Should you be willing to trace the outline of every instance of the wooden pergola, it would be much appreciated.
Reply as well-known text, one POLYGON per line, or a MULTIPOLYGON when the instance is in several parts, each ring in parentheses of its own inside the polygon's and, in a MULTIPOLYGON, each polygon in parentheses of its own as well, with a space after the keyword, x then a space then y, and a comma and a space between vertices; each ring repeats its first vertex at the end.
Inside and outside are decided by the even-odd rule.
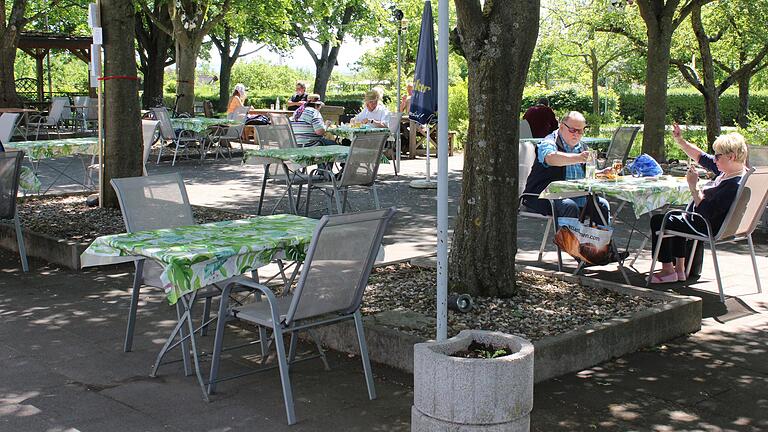
POLYGON ((91 37, 80 37, 48 33, 41 33, 23 32, 20 36, 18 48, 33 57, 36 61, 37 98, 39 102, 43 102, 44 86, 43 61, 51 49, 63 49, 68 51, 87 64, 90 64, 90 49, 92 42, 91 37))

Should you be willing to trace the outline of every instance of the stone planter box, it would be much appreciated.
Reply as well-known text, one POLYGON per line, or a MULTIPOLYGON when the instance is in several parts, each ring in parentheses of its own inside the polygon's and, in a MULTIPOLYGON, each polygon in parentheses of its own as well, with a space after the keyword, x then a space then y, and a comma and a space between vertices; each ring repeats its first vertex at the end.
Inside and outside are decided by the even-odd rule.
POLYGON ((412 409, 412 432, 449 431, 455 432, 484 431, 528 431, 533 400, 534 347, 530 342, 519 337, 498 332, 475 330, 464 330, 454 337, 442 342, 419 343, 414 346, 414 405, 412 409), (492 359, 452 357, 451 354, 467 349, 472 341, 508 349, 512 354, 492 359))
MULTIPOLYGON (((580 370, 610 359, 667 341, 673 338, 696 332, 701 328, 702 302, 700 298, 663 292, 558 272, 554 272, 525 266, 517 266, 518 271, 534 272, 589 286, 608 289, 626 294, 663 299, 666 303, 636 312, 628 317, 617 318, 581 328, 559 335, 545 338, 533 342, 536 352, 534 371, 534 382, 541 382, 553 377, 580 370)), ((372 361, 394 367, 410 373, 414 373, 413 345, 426 340, 382 325, 380 315, 364 316, 364 322, 370 357, 372 361)), ((359 353, 355 337, 354 325, 344 323, 317 329, 317 333, 325 345, 336 350, 351 353, 359 353)))
MULTIPOLYGON (((55 238, 44 234, 32 232, 23 228, 23 234, 28 257, 36 257, 48 262, 58 264, 71 269, 80 270, 80 254, 88 247, 89 243, 79 243, 55 238)), ((6 224, 0 224, 0 247, 2 247, 18 253, 18 245, 16 239, 14 226, 6 224)))

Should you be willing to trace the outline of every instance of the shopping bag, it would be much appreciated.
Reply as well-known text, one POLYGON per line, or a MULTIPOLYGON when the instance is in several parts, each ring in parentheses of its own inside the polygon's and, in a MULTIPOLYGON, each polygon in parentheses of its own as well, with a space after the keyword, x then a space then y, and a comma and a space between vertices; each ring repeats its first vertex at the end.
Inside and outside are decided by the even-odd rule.
POLYGON ((559 248, 575 258, 584 261, 589 264, 596 265, 601 265, 609 263, 613 260, 613 256, 611 248, 611 240, 613 228, 600 225, 591 225, 581 221, 577 218, 568 218, 562 217, 557 219, 560 226, 555 236, 554 242, 559 248))

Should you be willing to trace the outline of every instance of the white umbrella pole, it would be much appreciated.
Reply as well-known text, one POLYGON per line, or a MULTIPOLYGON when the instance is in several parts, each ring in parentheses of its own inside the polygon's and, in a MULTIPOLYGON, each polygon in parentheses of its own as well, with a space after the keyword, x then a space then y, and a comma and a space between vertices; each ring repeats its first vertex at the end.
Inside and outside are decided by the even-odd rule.
POLYGON ((431 179, 430 156, 430 125, 428 122, 426 125, 426 179, 427 183, 431 183, 431 179))
MULTIPOLYGON (((400 112, 401 94, 401 42, 402 24, 402 20, 398 20, 397 45, 397 100, 396 102, 398 106, 396 112, 400 113, 400 117, 396 120, 402 123, 402 113, 400 112)), ((400 136, 399 132, 395 138, 396 148, 396 158, 395 165, 398 171, 400 170, 401 156, 401 145, 400 136)))
POLYGON ((447 0, 439 1, 438 11, 438 148, 437 224, 437 341, 444 341, 447 337, 447 310, 448 262, 448 114, 448 84, 449 22, 449 4, 447 0))

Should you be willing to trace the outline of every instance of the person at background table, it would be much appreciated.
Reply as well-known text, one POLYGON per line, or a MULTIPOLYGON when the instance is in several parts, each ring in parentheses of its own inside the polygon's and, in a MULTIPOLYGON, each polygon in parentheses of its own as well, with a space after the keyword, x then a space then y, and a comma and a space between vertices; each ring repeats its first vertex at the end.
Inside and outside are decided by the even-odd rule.
MULTIPOLYGON (((534 160, 531 171, 527 179, 526 186, 524 192, 539 195, 552 181, 573 180, 585 178, 585 164, 589 157, 588 147, 581 140, 587 127, 585 117, 579 112, 571 110, 561 121, 557 130, 546 136, 537 146, 537 156, 534 160)), ((554 200, 554 206, 557 217, 579 217, 581 211, 587 204, 587 197, 578 197, 559 200, 554 200)), ((551 208, 548 200, 526 196, 523 201, 526 206, 536 212, 546 215, 551 215, 551 208)), ((606 221, 609 221, 609 202, 604 198, 598 196, 598 205, 606 221)), ((601 221, 598 214, 588 214, 592 220, 596 222, 601 221)))
POLYGON ((227 112, 228 116, 233 114, 240 108, 244 107, 244 102, 246 98, 246 88, 241 82, 235 85, 232 95, 229 100, 227 108, 227 112))
POLYGON ((536 104, 528 109, 523 116, 523 119, 529 123, 533 138, 541 138, 545 137, 558 128, 558 122, 554 112, 549 106, 548 98, 541 97, 536 104))
MULTIPOLYGON (((686 178, 693 200, 687 207, 687 211, 699 213, 709 222, 713 235, 719 231, 738 191, 740 181, 745 172, 745 166, 748 150, 744 137, 738 133, 731 133, 719 136, 713 144, 714 155, 708 154, 683 138, 679 125, 674 123, 672 135, 677 145, 693 160, 716 175, 715 179, 699 187, 698 182, 699 178, 693 166, 689 167, 686 178)), ((663 264, 661 270, 652 276, 651 283, 670 283, 686 280, 686 239, 681 237, 670 237, 662 240, 657 260, 663 264)), ((665 229, 703 235, 707 234, 705 222, 700 218, 673 214, 666 217, 665 229)), ((666 215, 653 215, 650 222, 652 235, 652 252, 658 241, 658 233, 666 215)))
POLYGON ((334 141, 324 138, 325 132, 325 123, 318 109, 323 105, 318 94, 308 95, 306 103, 299 106, 291 117, 290 122, 298 147, 309 147, 319 145, 332 145, 336 144, 334 141))
POLYGON ((354 117, 354 120, 362 124, 369 124, 373 127, 387 128, 388 126, 389 111, 382 102, 379 92, 372 90, 365 93, 363 107, 361 112, 354 117))
POLYGON ((412 83, 408 83, 406 88, 406 92, 401 98, 399 110, 403 113, 408 113, 410 109, 412 95, 413 93, 414 87, 412 83))
POLYGON ((295 89, 295 93, 289 100, 286 105, 288 110, 295 111, 299 107, 303 105, 308 100, 308 96, 306 92, 306 84, 302 81, 297 81, 295 89))

